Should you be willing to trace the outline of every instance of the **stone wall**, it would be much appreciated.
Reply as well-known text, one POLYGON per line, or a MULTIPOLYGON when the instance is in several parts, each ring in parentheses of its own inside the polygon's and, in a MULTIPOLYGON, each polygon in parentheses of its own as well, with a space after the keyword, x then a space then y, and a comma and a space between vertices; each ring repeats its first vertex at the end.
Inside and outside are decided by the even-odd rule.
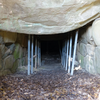
POLYGON ((92 24, 91 24, 80 29, 79 34, 79 36, 80 34, 78 43, 77 48, 77 57, 80 64, 82 68, 83 68, 89 72, 89 73, 94 74, 100 74, 100 19, 95 20, 92 24))
POLYGON ((0 31, 0 76, 6 75, 9 74, 16 72, 16 71, 18 67, 19 66, 23 66, 27 65, 27 35, 14 33, 2 31, 0 31))

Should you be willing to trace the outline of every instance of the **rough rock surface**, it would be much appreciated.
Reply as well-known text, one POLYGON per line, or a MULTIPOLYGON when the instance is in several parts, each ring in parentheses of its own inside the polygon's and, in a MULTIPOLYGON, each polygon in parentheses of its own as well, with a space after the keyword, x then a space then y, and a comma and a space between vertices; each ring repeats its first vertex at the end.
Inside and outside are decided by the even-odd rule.
POLYGON ((18 37, 18 40, 17 37, 17 33, 14 34, 13 32, 13 34, 11 33, 12 35, 7 34, 11 32, 5 32, 0 31, 0 76, 6 75, 9 74, 16 72, 16 70, 19 68, 17 67, 24 66, 28 63, 26 61, 27 55, 27 51, 25 47, 26 47, 26 44, 23 42, 27 41, 27 38, 23 35, 19 35, 22 37, 18 37), (22 39, 22 43, 21 41, 22 39))
POLYGON ((0 0, 0 28, 1 30, 5 30, 13 32, 23 33, 30 34, 54 34, 67 32, 78 28, 82 26, 83 26, 96 18, 100 15, 100 0, 62 0, 0 0))
POLYGON ((83 68, 89 72, 93 74, 100 74, 100 19, 98 19, 94 21, 93 24, 85 29, 86 30, 85 32, 83 31, 84 32, 80 34, 82 34, 79 40, 79 42, 77 46, 77 57, 80 64, 82 68, 83 68))

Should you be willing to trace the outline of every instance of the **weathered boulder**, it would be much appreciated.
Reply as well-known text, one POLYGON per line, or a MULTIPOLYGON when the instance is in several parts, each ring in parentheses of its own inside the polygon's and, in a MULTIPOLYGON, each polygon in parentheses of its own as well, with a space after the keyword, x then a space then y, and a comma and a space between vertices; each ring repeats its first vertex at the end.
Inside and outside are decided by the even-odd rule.
POLYGON ((14 59, 13 55, 11 55, 7 56, 4 60, 3 65, 4 63, 4 68, 7 69, 11 69, 13 65, 15 59, 14 59))
POLYGON ((98 19, 97 19, 93 22, 92 29, 92 35, 96 45, 99 46, 100 46, 100 18, 98 19))
POLYGON ((84 28, 82 28, 86 30, 82 32, 84 33, 81 33, 81 36, 78 43, 77 48, 77 58, 82 68, 83 68, 89 72, 89 73, 96 74, 100 74, 100 19, 96 19, 92 24, 91 26, 84 28), (81 40, 82 39, 84 40, 81 40))
POLYGON ((13 32, 23 33, 30 34, 51 34, 62 33, 70 31, 78 28, 82 26, 83 26, 96 18, 100 15, 100 0, 26 0, 0 0, 0 28, 1 30, 5 30, 13 32))
POLYGON ((94 61, 94 65, 96 69, 97 73, 99 73, 100 75, 100 46, 95 48, 94 61))
POLYGON ((26 35, 22 34, 17 37, 16 38, 16 34, 11 34, 13 33, 9 34, 13 36, 8 36, 10 35, 6 33, 11 33, 9 32, 0 31, 0 76, 1 76, 13 73, 17 71, 18 67, 22 66, 27 64, 26 58, 27 54, 27 51, 25 47, 26 47, 25 43, 28 44, 24 41, 27 41, 27 39, 26 35), (20 39, 17 39, 18 38, 20 39))
POLYGON ((13 55, 15 60, 21 58, 22 58, 23 54, 22 47, 21 48, 20 44, 16 44, 15 47, 15 51, 14 49, 13 55))
POLYGON ((13 64, 12 69, 11 67, 11 72, 14 73, 17 71, 18 65, 18 58, 13 64))

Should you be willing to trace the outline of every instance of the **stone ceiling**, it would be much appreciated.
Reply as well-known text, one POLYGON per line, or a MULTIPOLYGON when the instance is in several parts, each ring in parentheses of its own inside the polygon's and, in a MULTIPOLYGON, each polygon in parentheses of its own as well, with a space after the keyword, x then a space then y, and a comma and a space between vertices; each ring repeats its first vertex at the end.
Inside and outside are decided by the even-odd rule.
POLYGON ((0 30, 3 30, 13 32, 29 34, 43 35, 44 34, 48 35, 49 34, 55 34, 68 32, 72 30, 76 29, 85 25, 91 21, 99 17, 100 15, 100 0, 0 0, 0 30))

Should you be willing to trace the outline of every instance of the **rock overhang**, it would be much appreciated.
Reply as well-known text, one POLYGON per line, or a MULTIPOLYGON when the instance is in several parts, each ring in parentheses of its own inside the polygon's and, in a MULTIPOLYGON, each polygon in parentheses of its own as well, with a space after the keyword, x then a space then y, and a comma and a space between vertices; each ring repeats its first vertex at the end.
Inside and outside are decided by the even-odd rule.
POLYGON ((74 30, 83 26, 100 16, 100 1, 98 0, 70 0, 72 1, 66 0, 31 0, 33 1, 26 0, 28 1, 22 0, 4 0, 0 0, 0 21, 0 30, 3 30, 13 32, 28 34, 45 35, 63 33, 68 32, 74 30))

